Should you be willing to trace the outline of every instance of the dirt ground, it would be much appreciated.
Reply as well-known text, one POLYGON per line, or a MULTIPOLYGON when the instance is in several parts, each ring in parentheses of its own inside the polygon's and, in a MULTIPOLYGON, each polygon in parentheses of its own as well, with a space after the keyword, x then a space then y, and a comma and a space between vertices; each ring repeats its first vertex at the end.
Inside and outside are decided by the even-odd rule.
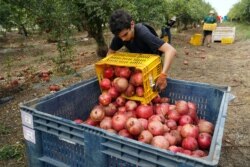
MULTIPOLYGON (((76 47, 74 49, 74 60, 69 63, 77 72, 72 75, 62 75, 55 72, 55 65, 51 59, 57 55, 56 44, 46 42, 46 37, 34 36, 25 38, 15 33, 7 34, 7 38, 0 38, 0 82, 1 88, 9 91, 5 92, 0 92, 0 98, 8 96, 13 98, 10 101, 0 105, 0 148, 7 145, 12 145, 21 150, 21 157, 0 161, 0 166, 7 167, 17 167, 27 166, 24 148, 24 140, 22 132, 21 117, 18 103, 41 97, 47 94, 51 93, 48 88, 50 84, 58 84, 63 89, 75 83, 95 76, 95 72, 93 66, 94 63, 101 59, 95 53, 96 46, 92 38, 85 38, 86 34, 82 33, 75 36, 76 47), (39 76, 39 71, 48 70, 52 71, 49 82, 43 81, 39 76), (6 81, 18 80, 18 85, 16 82, 6 86, 6 81)), ((224 45, 220 43, 213 43, 211 49, 204 46, 191 46, 188 42, 194 33, 201 33, 201 29, 193 29, 180 33, 173 33, 173 45, 177 50, 178 54, 171 68, 169 77, 182 80, 187 80, 207 83, 211 84, 226 85, 231 87, 231 92, 236 98, 230 102, 227 114, 225 126, 221 153, 220 157, 219 166, 224 167, 235 167, 250 166, 250 127, 249 129, 250 121, 250 57, 249 52, 250 40, 242 40, 238 38, 236 32, 236 39, 234 44, 224 45), (183 64, 184 60, 188 61, 188 65, 183 64)), ((110 39, 110 34, 107 34, 107 39, 110 39)))

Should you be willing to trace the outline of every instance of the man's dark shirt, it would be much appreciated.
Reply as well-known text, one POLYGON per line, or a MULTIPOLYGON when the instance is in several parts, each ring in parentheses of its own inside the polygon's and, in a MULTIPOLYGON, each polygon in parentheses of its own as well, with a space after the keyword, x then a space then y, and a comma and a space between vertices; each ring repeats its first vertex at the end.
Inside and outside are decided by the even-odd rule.
POLYGON ((140 53, 157 54, 161 54, 159 50, 158 50, 164 43, 164 41, 152 34, 148 28, 141 23, 139 23, 135 25, 134 39, 130 41, 123 41, 118 37, 114 37, 111 43, 111 44, 110 48, 115 51, 116 51, 123 47, 124 45, 130 52, 135 53, 140 53))

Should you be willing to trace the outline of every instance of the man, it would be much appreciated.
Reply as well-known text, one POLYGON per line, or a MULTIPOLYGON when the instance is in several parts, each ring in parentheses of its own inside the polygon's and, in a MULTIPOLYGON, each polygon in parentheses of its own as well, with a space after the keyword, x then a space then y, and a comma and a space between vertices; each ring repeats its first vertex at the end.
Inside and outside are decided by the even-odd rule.
POLYGON ((162 71, 156 82, 157 89, 161 91, 166 88, 167 84, 167 73, 176 54, 176 50, 170 45, 159 38, 152 33, 146 26, 141 23, 135 24, 131 16, 125 11, 121 9, 117 9, 119 10, 114 11, 110 18, 109 23, 110 28, 111 32, 115 35, 112 41, 109 49, 108 54, 113 53, 118 50, 124 46, 131 52, 134 53, 157 54, 159 55, 162 54, 166 57, 164 57, 163 67, 162 71))
POLYGON ((176 20, 176 16, 174 16, 169 20, 167 21, 166 26, 164 26, 162 27, 162 31, 161 38, 165 38, 163 37, 166 36, 168 37, 168 43, 171 44, 171 34, 170 27, 171 29, 174 24, 175 24, 176 20))
MULTIPOLYGON (((207 43, 207 47, 211 47, 212 37, 212 31, 210 30, 204 30, 203 33, 203 38, 202 45, 204 45, 206 39, 207 43)), ((216 23, 216 19, 214 15, 214 11, 212 9, 209 13, 209 15, 205 17, 203 21, 205 22, 203 23, 206 23, 211 24, 216 23)))

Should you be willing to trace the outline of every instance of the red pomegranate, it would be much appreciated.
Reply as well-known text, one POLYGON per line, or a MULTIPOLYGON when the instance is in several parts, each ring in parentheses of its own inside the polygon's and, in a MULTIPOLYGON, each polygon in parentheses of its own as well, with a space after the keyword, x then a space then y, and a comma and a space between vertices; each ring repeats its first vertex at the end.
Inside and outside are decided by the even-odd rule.
POLYGON ((138 141, 145 143, 150 144, 153 138, 153 136, 150 131, 146 130, 143 130, 138 137, 138 141))
POLYGON ((105 116, 105 112, 102 106, 98 105, 96 106, 91 110, 90 114, 90 118, 94 121, 101 121, 105 116))
POLYGON ((126 125, 125 126, 127 130, 128 130, 130 134, 137 136, 138 135, 143 131, 143 127, 140 121, 136 118, 130 117, 132 118, 130 118, 126 121, 126 125))
POLYGON ((192 137, 197 138, 199 133, 199 130, 197 126, 190 124, 186 124, 182 127, 181 132, 181 136, 185 138, 186 137, 192 137))
POLYGON ((203 132, 204 133, 200 133, 198 137, 198 143, 200 148, 203 149, 209 149, 211 144, 212 138, 212 137, 209 133, 203 132))
POLYGON ((127 120, 127 116, 124 114, 116 114, 118 115, 114 115, 112 118, 112 126, 114 130, 119 131, 125 128, 125 125, 127 120))
POLYGON ((151 142, 151 146, 152 145, 159 148, 164 149, 168 149, 169 147, 169 143, 165 137, 163 136, 157 136, 153 137, 153 138, 151 142))
POLYGON ((136 110, 136 114, 138 118, 143 118, 147 119, 153 115, 153 107, 149 105, 147 105, 142 104, 138 106, 136 110))
POLYGON ((148 130, 155 136, 159 135, 163 135, 164 131, 164 127, 162 123, 159 121, 152 121, 148 123, 148 130))
POLYGON ((192 151, 196 150, 198 148, 198 144, 197 140, 193 137, 187 137, 183 139, 182 144, 182 148, 192 151))

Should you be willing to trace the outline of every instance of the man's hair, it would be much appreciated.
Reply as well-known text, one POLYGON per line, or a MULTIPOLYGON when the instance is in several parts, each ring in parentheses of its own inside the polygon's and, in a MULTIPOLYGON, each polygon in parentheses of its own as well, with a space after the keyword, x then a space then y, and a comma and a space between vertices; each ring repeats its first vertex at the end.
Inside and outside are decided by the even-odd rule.
POLYGON ((121 31, 125 29, 129 29, 131 26, 132 17, 125 11, 121 9, 117 9, 119 10, 114 11, 110 17, 109 22, 109 26, 111 31, 114 35, 118 35, 121 31))

